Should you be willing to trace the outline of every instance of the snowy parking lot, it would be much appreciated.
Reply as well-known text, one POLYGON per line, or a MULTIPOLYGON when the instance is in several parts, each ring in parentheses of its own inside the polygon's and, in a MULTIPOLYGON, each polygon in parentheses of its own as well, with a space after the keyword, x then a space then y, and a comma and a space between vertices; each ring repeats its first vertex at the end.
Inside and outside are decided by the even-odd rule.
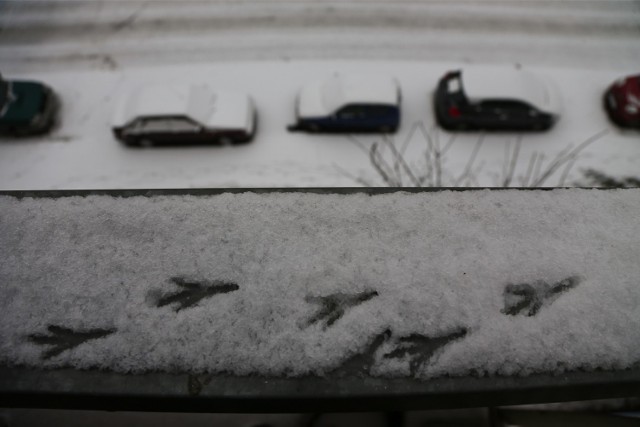
POLYGON ((301 85, 337 72, 377 72, 398 77, 403 94, 402 126, 393 139, 397 147, 406 147, 405 159, 416 172, 424 171, 427 139, 422 129, 442 148, 440 185, 503 185, 507 168, 515 167, 510 185, 531 185, 530 168, 544 170, 561 151, 595 138, 566 169, 560 168, 541 185, 579 184, 582 170, 593 168, 614 176, 636 175, 640 158, 640 134, 618 130, 609 122, 602 108, 602 93, 617 77, 640 72, 640 5, 634 1, 434 1, 379 3, 362 1, 340 2, 218 2, 20 1, 1 4, 0 70, 6 78, 42 80, 52 86, 62 99, 60 124, 50 135, 39 138, 0 141, 0 189, 155 188, 207 187, 341 186, 386 184, 370 163, 367 151, 375 143, 387 148, 380 136, 314 135, 287 132, 285 127, 293 121, 294 98, 301 85), (116 99, 142 83, 206 82, 215 87, 248 92, 255 99, 259 114, 258 134, 251 144, 240 147, 202 147, 130 149, 115 141, 108 127, 116 99), (526 135, 465 133, 451 141, 451 135, 435 128, 431 96, 439 77, 449 69, 472 68, 486 72, 520 66, 552 77, 561 94, 565 110, 560 121, 550 132, 526 135), (478 154, 464 180, 460 179, 476 149, 478 154))

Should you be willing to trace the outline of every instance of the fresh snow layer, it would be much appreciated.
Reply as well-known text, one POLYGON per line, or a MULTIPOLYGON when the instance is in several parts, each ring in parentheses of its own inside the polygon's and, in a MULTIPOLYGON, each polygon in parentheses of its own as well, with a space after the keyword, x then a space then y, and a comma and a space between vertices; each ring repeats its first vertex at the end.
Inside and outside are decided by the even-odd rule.
POLYGON ((198 196, 19 198, 0 196, 0 363, 42 367, 104 368, 121 372, 178 371, 248 374, 271 376, 341 373, 428 378, 443 375, 489 374, 514 375, 582 369, 625 369, 640 363, 640 190, 532 190, 399 193, 370 196, 363 194, 251 193, 198 196))

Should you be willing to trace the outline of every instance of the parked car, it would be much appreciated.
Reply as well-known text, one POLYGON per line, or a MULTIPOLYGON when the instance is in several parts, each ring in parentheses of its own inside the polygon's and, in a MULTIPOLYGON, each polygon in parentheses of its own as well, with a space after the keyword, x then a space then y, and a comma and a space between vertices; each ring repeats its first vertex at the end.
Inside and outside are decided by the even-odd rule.
POLYGON ((398 82, 390 77, 375 75, 354 75, 336 74, 325 80, 313 82, 303 87, 297 98, 295 107, 296 123, 288 127, 289 130, 302 130, 314 132, 394 132, 398 129, 400 122, 400 114, 401 94, 398 82))
POLYGON ((440 80, 434 96, 434 106, 436 119, 440 126, 448 130, 543 130, 550 129, 558 119, 560 114, 560 99, 551 82, 526 70, 514 69, 501 72, 478 72, 474 70, 460 70, 447 72, 440 80))
POLYGON ((630 128, 640 129, 640 74, 619 79, 610 86, 606 91, 604 95, 604 107, 612 121, 619 126, 630 128))
POLYGON ((112 122, 112 129, 115 137, 128 145, 134 146, 160 144, 239 143, 249 142, 255 134, 257 116, 253 100, 245 94, 223 91, 215 91, 205 84, 178 84, 174 85, 152 85, 140 87, 121 99, 116 108, 112 122))
POLYGON ((0 75, 0 134, 12 136, 21 136, 43 134, 49 131, 55 123, 58 104, 57 99, 52 89, 45 84, 35 81, 5 80, 0 75))

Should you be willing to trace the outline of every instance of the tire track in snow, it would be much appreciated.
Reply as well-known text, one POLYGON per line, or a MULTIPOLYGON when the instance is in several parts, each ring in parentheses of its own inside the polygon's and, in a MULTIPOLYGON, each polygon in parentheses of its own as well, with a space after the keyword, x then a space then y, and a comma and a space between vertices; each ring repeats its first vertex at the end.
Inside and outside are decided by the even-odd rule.
POLYGON ((526 13, 510 9, 481 8, 437 7, 410 4, 406 7, 393 7, 377 5, 363 9, 352 4, 324 6, 292 6, 276 4, 258 7, 207 7, 183 8, 179 10, 165 9, 155 9, 151 6, 141 5, 134 9, 106 11, 72 16, 61 15, 56 19, 50 16, 43 16, 38 19, 21 20, 17 11, 2 20, 2 44, 15 43, 37 43, 46 38, 47 42, 72 40, 78 37, 100 39, 106 36, 128 38, 134 38, 152 34, 163 37, 179 34, 192 34, 202 38, 209 34, 232 30, 249 29, 277 30, 306 28, 331 30, 343 27, 347 29, 372 28, 396 28, 408 30, 454 30, 466 33, 498 33, 502 34, 555 35, 578 37, 636 37, 640 36, 640 13, 628 13, 605 16, 596 14, 558 13, 553 9, 546 14, 544 9, 526 13))
POLYGON ((579 61, 585 50, 598 58, 610 57, 612 63, 634 61, 629 59, 640 55, 636 42, 640 35, 640 3, 628 1, 478 1, 442 2, 438 1, 385 3, 353 0, 348 3, 303 1, 293 2, 167 2, 153 1, 124 3, 120 1, 11 2, 3 4, 0 19, 0 63, 4 68, 37 65, 50 66, 89 63, 102 68, 105 58, 120 63, 157 61, 180 62, 206 57, 212 60, 335 57, 349 56, 349 51, 363 57, 434 59, 425 52, 435 51, 442 58, 491 58, 497 46, 511 53, 503 56, 519 60, 522 52, 545 50, 545 55, 563 61, 566 53, 579 61))

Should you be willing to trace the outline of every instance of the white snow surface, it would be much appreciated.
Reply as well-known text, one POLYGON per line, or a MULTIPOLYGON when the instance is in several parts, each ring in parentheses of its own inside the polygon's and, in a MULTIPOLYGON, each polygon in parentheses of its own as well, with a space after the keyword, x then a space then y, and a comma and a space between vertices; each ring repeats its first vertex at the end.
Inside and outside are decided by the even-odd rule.
POLYGON ((22 198, 0 196, 0 363, 44 367, 103 368, 127 373, 155 370, 267 375, 329 374, 351 357, 364 351, 375 337, 388 330, 387 338, 372 351, 369 375, 432 377, 443 375, 520 375, 581 369, 625 369, 640 363, 640 190, 532 190, 401 193, 370 196, 364 194, 252 193, 197 196, 22 198), (107 329, 115 331, 106 337, 90 340, 45 360, 42 355, 53 346, 36 344, 29 336, 46 334, 51 324, 76 331, 107 329), (573 279, 575 287, 545 297, 538 312, 528 317, 526 310, 506 315, 509 284, 525 284, 542 290, 573 279), (173 278, 209 285, 217 281, 238 285, 236 290, 207 297, 179 311, 177 302, 159 307, 159 300, 180 290, 173 278), (369 298, 339 311, 333 323, 317 317, 322 310, 320 299, 335 295, 339 302, 369 292, 369 298), (415 337, 454 337, 430 352, 403 352, 415 337))

